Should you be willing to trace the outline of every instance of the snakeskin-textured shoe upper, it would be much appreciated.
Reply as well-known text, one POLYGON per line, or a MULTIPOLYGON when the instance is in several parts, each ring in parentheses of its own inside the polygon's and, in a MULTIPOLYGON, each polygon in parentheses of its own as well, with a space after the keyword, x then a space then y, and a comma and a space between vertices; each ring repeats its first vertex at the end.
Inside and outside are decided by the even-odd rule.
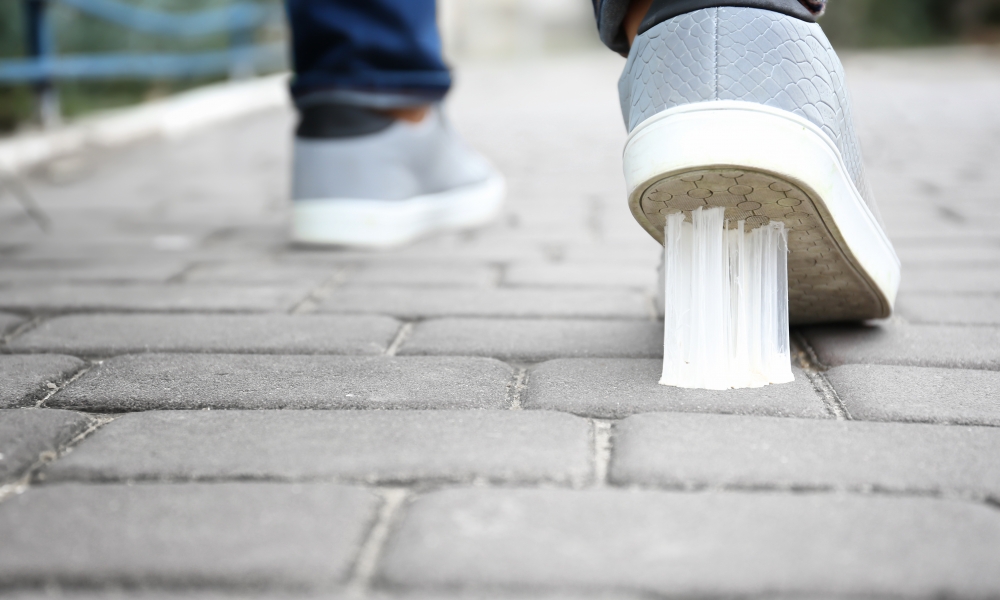
POLYGON ((842 64, 819 25, 774 12, 751 8, 720 7, 699 10, 665 21, 635 38, 619 85, 622 113, 629 131, 651 116, 679 105, 716 100, 732 100, 753 102, 788 111, 805 118, 821 128, 839 148, 853 181, 874 215, 881 220, 865 175, 860 147, 854 128, 842 64))

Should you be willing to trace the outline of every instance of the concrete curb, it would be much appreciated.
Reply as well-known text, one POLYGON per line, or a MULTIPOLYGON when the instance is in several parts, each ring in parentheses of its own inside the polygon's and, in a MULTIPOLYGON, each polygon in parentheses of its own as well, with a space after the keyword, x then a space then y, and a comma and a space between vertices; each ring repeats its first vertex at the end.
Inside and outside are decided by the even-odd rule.
POLYGON ((23 171, 53 159, 92 149, 116 147, 143 139, 159 137, 171 139, 184 136, 208 126, 264 110, 290 105, 287 89, 288 74, 283 73, 241 82, 227 82, 203 87, 146 104, 92 116, 51 131, 31 132, 0 141, 0 172, 15 173, 23 171))

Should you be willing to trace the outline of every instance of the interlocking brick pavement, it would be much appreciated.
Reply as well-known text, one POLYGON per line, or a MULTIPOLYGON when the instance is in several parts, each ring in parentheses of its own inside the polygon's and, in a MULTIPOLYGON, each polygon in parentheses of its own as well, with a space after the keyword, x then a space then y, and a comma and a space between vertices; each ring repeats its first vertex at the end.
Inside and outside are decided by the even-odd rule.
POLYGON ((623 485, 656 485, 669 487, 754 489, 772 487, 795 489, 876 489, 886 492, 974 495, 985 498, 1000 496, 1000 471, 995 468, 1000 449, 1000 429, 993 427, 944 427, 929 425, 681 414, 659 413, 632 416, 615 425, 612 441, 615 451, 609 470, 610 481, 623 485))
POLYGON ((450 318, 425 321, 417 324, 411 336, 407 338, 400 350, 400 354, 419 355, 463 355, 488 356, 518 361, 540 361, 560 357, 645 357, 662 355, 663 334, 662 325, 650 321, 555 319, 548 320, 534 319, 468 318, 450 318))
POLYGON ((1000 372, 995 371, 856 364, 832 368, 824 375, 832 384, 844 406, 851 416, 860 420, 937 423, 1000 426, 1000 372))
POLYGON ((662 359, 582 359, 564 358, 541 363, 530 371, 527 388, 522 401, 523 407, 563 411, 599 418, 622 418, 635 413, 665 411, 735 414, 811 418, 830 418, 830 413, 808 377, 801 369, 793 366, 794 382, 787 385, 719 392, 715 391, 683 389, 658 385, 662 369, 662 359))
POLYGON ((293 316, 280 314, 261 316, 219 314, 215 315, 110 314, 62 316, 48 320, 8 344, 12 350, 23 352, 59 352, 102 356, 139 352, 231 352, 307 354, 383 354, 399 328, 398 322, 387 317, 293 316))
POLYGON ((156 411, 128 414, 108 424, 72 453, 41 472, 44 479, 94 481, 244 479, 304 481, 327 478, 362 483, 408 484, 438 482, 554 483, 582 486, 592 476, 591 425, 584 419, 558 413, 511 411, 286 411, 233 411, 156 411))
POLYGON ((510 388, 514 380, 514 369, 494 359, 465 357, 392 357, 195 354, 128 354, 113 357, 90 369, 74 384, 48 400, 46 406, 100 412, 121 412, 166 409, 502 409, 510 405, 510 388))
POLYGON ((457 127, 507 174, 510 199, 501 220, 483 230, 446 235, 386 253, 289 247, 285 232, 291 110, 273 110, 186 136, 58 160, 23 177, 54 225, 44 234, 11 202, 0 202, 0 593, 15 598, 311 597, 427 600, 694 597, 991 597, 1000 595, 1000 482, 997 478, 1000 375, 1000 171, 1000 61, 986 50, 962 49, 855 55, 847 63, 869 175, 905 271, 899 313, 887 322, 796 330, 793 383, 753 390, 706 392, 657 386, 663 334, 653 304, 659 248, 635 223, 625 205, 619 161, 624 137, 615 83, 623 61, 608 53, 463 65, 449 109, 457 127))
POLYGON ((370 313, 385 314, 407 319, 415 319, 456 316, 469 317, 488 317, 535 318, 546 317, 607 319, 611 318, 648 319, 650 312, 648 296, 629 289, 604 290, 598 289, 577 290, 504 288, 500 289, 476 289, 439 287, 417 288, 403 288, 395 286, 345 286, 326 295, 317 311, 321 313, 370 313))

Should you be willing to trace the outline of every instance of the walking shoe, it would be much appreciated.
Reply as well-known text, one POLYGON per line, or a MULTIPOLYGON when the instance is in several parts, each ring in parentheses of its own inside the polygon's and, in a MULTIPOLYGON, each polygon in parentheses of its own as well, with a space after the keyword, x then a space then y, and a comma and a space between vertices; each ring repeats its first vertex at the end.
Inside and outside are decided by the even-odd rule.
POLYGON ((498 214, 504 197, 504 179, 487 161, 466 145, 446 121, 437 105, 420 122, 412 123, 362 108, 329 104, 303 108, 294 144, 292 187, 292 240, 297 243, 379 248, 401 245, 434 232, 470 228, 486 224, 498 214))
POLYGON ((883 226, 866 180, 840 61, 819 26, 793 16, 756 8, 717 7, 698 10, 653 25, 635 38, 619 86, 622 109, 629 133, 624 153, 624 167, 631 212, 643 228, 662 244, 666 215, 703 208, 724 207, 729 227, 744 219, 748 227, 759 227, 774 220, 783 222, 788 232, 789 317, 793 324, 883 318, 891 314, 900 279, 900 264, 883 226))

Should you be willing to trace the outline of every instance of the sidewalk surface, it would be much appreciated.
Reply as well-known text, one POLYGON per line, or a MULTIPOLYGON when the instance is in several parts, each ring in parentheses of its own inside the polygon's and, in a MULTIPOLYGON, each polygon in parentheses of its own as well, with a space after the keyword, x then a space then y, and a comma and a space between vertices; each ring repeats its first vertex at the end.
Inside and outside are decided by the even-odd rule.
POLYGON ((621 59, 600 54, 523 63, 472 64, 462 70, 450 110, 457 127, 507 174, 511 197, 502 221, 482 231, 444 236, 388 253, 290 249, 285 234, 291 112, 264 112, 187 137, 57 161, 25 179, 54 224, 43 234, 9 197, 0 198, 0 592, 35 599, 88 590, 98 596, 243 595, 382 598, 993 597, 1000 595, 1000 110, 1000 57, 964 50, 854 56, 847 60, 870 176, 905 270, 897 317, 874 325, 797 329, 796 383, 747 391, 687 391, 657 386, 662 331, 652 307, 659 247, 632 221, 625 202, 619 157, 624 140, 615 87, 621 59))

